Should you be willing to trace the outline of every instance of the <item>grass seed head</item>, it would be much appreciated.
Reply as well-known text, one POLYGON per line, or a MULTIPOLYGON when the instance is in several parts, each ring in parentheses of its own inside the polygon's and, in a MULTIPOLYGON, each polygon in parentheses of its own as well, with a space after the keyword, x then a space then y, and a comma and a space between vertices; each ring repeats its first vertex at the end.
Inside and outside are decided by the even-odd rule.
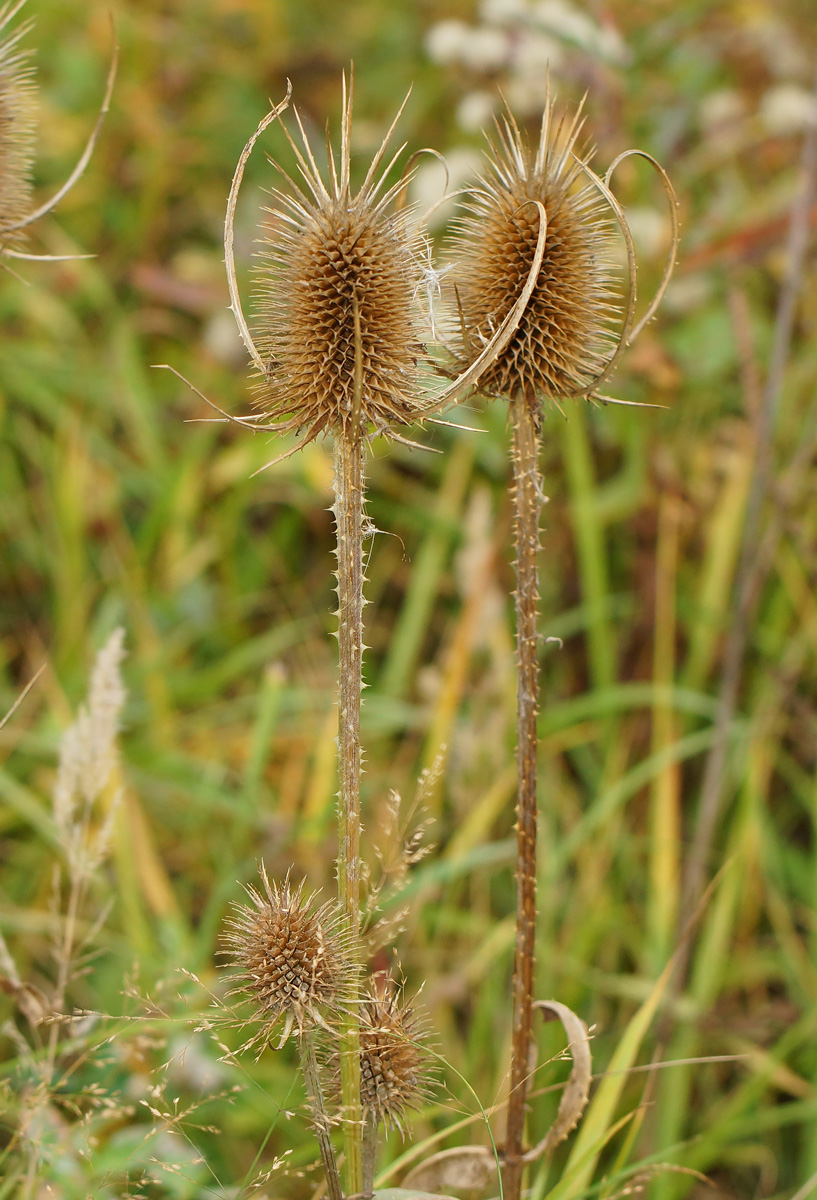
POLYGON ((459 370, 468 366, 478 355, 524 289, 533 261, 540 227, 536 200, 544 206, 547 222, 544 258, 531 299, 508 346, 480 377, 480 390, 489 396, 522 397, 537 410, 544 397, 556 401, 587 392, 613 352, 617 339, 613 323, 618 313, 615 292, 612 218, 584 167, 591 154, 577 146, 582 124, 578 111, 572 120, 556 116, 549 102, 543 117, 537 149, 530 148, 510 115, 497 124, 497 142, 489 144, 487 170, 479 180, 457 230, 454 245, 456 264, 451 277, 456 288, 460 312, 459 370))
POLYGON ((36 125, 35 87, 29 51, 19 50, 20 39, 32 28, 30 21, 20 25, 9 36, 1 36, 17 8, 7 4, 0 11, 0 246, 16 246, 22 239, 21 231, 12 229, 31 211, 31 171, 34 157, 36 125))
POLYGON ((357 970, 349 941, 343 930, 340 909, 330 902, 316 907, 314 895, 304 897, 304 882, 293 888, 288 878, 280 885, 270 881, 262 864, 261 869, 263 892, 250 885, 246 889, 252 904, 236 906, 236 913, 229 923, 228 952, 240 979, 233 993, 243 993, 253 1000, 263 1021, 263 1030, 253 1041, 268 1041, 273 1027, 283 1017, 284 1024, 280 1045, 294 1032, 301 1033, 316 1026, 327 1027, 327 1022, 343 1008, 357 970))
POLYGON ((421 379, 417 364, 423 353, 419 293, 422 287, 421 244, 404 211, 394 212, 392 204, 402 187, 402 181, 387 189, 384 184, 391 165, 381 166, 389 136, 379 149, 358 192, 350 184, 351 93, 345 98, 339 169, 329 148, 329 181, 323 180, 296 111, 304 150, 287 134, 299 166, 303 186, 298 186, 282 171, 287 187, 272 193, 277 208, 269 210, 258 290, 257 346, 269 365, 260 400, 273 416, 286 418, 284 427, 306 433, 306 441, 327 430, 356 436, 359 430, 385 431, 390 425, 415 420, 422 405, 421 379))
POLYGON ((432 1088, 431 1057, 426 1047, 428 1031, 424 1018, 418 1015, 413 1004, 404 1000, 402 990, 391 988, 383 994, 371 988, 360 1002, 361 1101, 364 1109, 378 1123, 396 1128, 403 1132, 407 1111, 418 1108, 428 1097, 432 1088))

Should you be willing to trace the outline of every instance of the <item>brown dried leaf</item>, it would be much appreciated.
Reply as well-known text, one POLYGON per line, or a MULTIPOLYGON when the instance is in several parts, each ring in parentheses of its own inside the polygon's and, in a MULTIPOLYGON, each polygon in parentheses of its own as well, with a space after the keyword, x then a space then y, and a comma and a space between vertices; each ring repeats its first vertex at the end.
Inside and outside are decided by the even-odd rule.
POLYGON ((555 1122, 545 1137, 534 1147, 524 1155, 524 1162, 533 1162, 554 1149, 578 1124, 588 1100, 591 1077, 591 1057, 587 1026, 568 1007, 556 1001, 537 1001, 531 1006, 542 1011, 545 1020, 559 1019, 568 1037, 568 1047, 573 1059, 573 1069, 563 1092, 555 1122))
POLYGON ((496 1163, 493 1152, 485 1147, 475 1146, 449 1149, 436 1154, 412 1170, 402 1182, 411 1188, 424 1188, 439 1196, 439 1189, 446 1187, 467 1188, 474 1189, 484 1187, 496 1173, 496 1163))
POLYGON ((410 1190, 402 1188, 389 1188, 379 1190, 373 1194, 372 1200, 455 1200, 451 1197, 442 1196, 438 1193, 419 1192, 413 1189, 410 1190))

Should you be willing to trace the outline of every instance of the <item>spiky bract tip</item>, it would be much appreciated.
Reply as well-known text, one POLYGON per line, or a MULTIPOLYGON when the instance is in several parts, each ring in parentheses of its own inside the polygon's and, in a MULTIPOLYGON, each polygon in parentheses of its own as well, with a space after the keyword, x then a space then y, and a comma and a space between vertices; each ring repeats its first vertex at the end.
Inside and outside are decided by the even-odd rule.
POLYGON ((560 399, 588 393, 612 354, 619 336, 614 326, 620 310, 616 301, 614 243, 615 223, 586 166, 590 153, 577 147, 582 123, 578 111, 570 122, 565 115, 557 118, 549 102, 542 121, 538 147, 531 149, 510 114, 497 125, 498 142, 489 144, 488 169, 478 182, 457 229, 451 254, 457 261, 451 276, 458 297, 459 369, 465 368, 477 357, 521 294, 533 264, 539 229, 537 201, 544 206, 547 222, 544 256, 531 299, 510 342, 479 379, 483 394, 508 397, 521 396, 536 410, 545 398, 560 399))
POLYGON ((14 227, 24 220, 31 210, 31 171, 34 157, 36 124, 36 96, 30 52, 19 48, 20 39, 30 30, 31 22, 25 22, 7 36, 2 36, 7 25, 18 9, 6 4, 0 11, 0 248, 17 245, 22 239, 22 232, 14 227))
POLYGON ((262 863, 260 870, 263 892, 251 885, 245 888, 252 904, 237 905, 226 940, 232 964, 237 970, 238 983, 232 992, 245 994, 256 1004, 263 1028, 251 1041, 269 1041, 274 1027, 283 1018, 284 1026, 279 1045, 294 1031, 301 1034, 316 1026, 326 1027, 347 1004, 359 969, 338 905, 330 902, 317 906, 314 895, 304 895, 304 881, 294 888, 287 877, 282 885, 270 881, 262 863))
POLYGON ((350 181, 351 92, 345 97, 339 168, 329 147, 329 181, 324 181, 297 113, 302 149, 287 132, 304 184, 300 187, 279 167, 288 188, 271 192, 277 207, 270 210, 259 278, 255 335, 259 350, 270 364, 259 397, 270 414, 285 421, 279 428, 299 431, 308 440, 328 431, 354 436, 368 431, 387 432, 390 425, 415 421, 423 408, 422 382, 418 362, 423 355, 421 314, 418 297, 422 281, 421 242, 404 211, 393 211, 393 202, 405 181, 386 187, 386 178, 394 162, 382 165, 391 130, 378 151, 359 190, 353 192, 350 181))

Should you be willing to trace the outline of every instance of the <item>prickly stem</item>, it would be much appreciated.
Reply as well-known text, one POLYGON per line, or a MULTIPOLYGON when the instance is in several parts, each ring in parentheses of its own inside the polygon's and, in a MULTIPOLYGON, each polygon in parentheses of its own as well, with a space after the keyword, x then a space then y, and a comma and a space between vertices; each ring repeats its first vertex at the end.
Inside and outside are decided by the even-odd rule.
POLYGON ((318 1066, 311 1034, 307 1032, 302 1034, 299 1040, 300 1060, 312 1116, 312 1121, 320 1151, 321 1160, 327 1185, 327 1195, 330 1200, 343 1200, 337 1164, 329 1131, 330 1127, 321 1086, 318 1066))
MULTIPOLYGON (((334 439, 335 471, 334 481, 337 548, 339 673, 338 696, 338 752, 339 786, 338 823, 339 845, 337 866, 339 897, 353 945, 359 946, 360 924, 360 788, 361 766, 360 727, 363 640, 362 625, 363 591, 364 440, 360 437, 351 438, 339 428, 334 439)), ((357 994, 349 997, 349 1006, 340 1028, 341 1091, 346 1193, 355 1195, 363 1190, 362 1138, 363 1130, 360 1091, 360 1040, 357 994)))
POLYGON ((519 394, 512 402, 516 590, 515 595, 518 669, 517 692, 517 907, 513 994, 513 1025, 511 1072, 505 1147, 504 1193, 506 1200, 520 1200, 523 1167, 522 1160, 532 1011, 536 904, 537 756, 538 671, 537 624, 539 601, 537 557, 539 549, 539 523, 543 499, 538 467, 537 411, 519 394))

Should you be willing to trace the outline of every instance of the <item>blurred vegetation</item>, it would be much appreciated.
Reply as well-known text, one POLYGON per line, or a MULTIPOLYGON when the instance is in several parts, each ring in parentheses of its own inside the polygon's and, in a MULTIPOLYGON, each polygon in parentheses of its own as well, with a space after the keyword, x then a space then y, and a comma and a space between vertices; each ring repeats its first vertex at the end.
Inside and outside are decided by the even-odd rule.
MULTIPOLYGON (((37 187, 44 196, 69 173, 102 96, 114 18, 122 55, 112 110, 89 170, 58 211, 34 228, 30 249, 52 254, 94 252, 94 260, 23 265, 0 281, 0 538, 0 704, 4 713, 41 662, 49 668, 0 737, 0 926, 23 978, 49 990, 55 836, 49 801, 60 733, 83 696, 94 651, 118 623, 126 627, 129 700, 122 739, 125 798, 97 909, 113 898, 98 955, 70 993, 73 1004, 118 1018, 89 1028, 92 1041, 117 1036, 102 1056, 80 1057, 64 1086, 87 1119, 48 1131, 62 1196, 233 1196, 290 1151, 257 1195, 307 1196, 315 1150, 305 1122, 283 1118, 301 1104, 288 1051, 235 1068, 184 1017, 207 1010, 207 993, 180 968, 219 991, 216 951, 224 914, 262 857, 273 875, 293 864, 317 886, 333 889, 334 753, 330 455, 322 443, 253 478, 280 447, 219 423, 189 423, 212 414, 174 378, 149 366, 169 362, 229 412, 246 412, 251 397, 223 280, 221 233, 227 191, 239 150, 288 77, 310 128, 337 127, 340 71, 354 60, 358 149, 371 150, 412 83, 400 137, 455 154, 482 141, 456 124, 457 105, 476 86, 493 92, 504 76, 431 61, 425 39, 440 20, 478 21, 473 4, 243 0, 113 0, 81 6, 30 0, 42 97, 37 187), (122 1097, 109 1118, 88 1112, 91 1085, 122 1097), (170 1113, 163 1125, 140 1100, 170 1113)), ((683 249, 667 303, 611 381, 612 395, 663 406, 661 411, 580 406, 547 415, 542 570, 546 637, 541 725, 541 922, 538 993, 568 1003, 595 1029, 594 1062, 600 1072, 676 944, 679 875, 693 837, 704 758, 711 744, 749 483, 756 464, 757 414, 783 272, 787 218, 797 190, 803 111, 817 51, 812 0, 586 0, 582 10, 620 33, 629 55, 613 63, 566 42, 555 85, 566 100, 588 93, 588 123, 602 167, 633 144, 658 156, 671 174, 682 205, 683 249)), ((817 648, 815 476, 816 278, 811 252, 782 393, 758 554, 762 565, 708 878, 727 861, 695 933, 689 982, 642 1046, 641 1060, 741 1055, 738 1059, 632 1075, 619 1114, 647 1105, 604 1151, 605 1195, 620 1194, 622 1163, 651 1159, 709 1175, 663 1173, 642 1181, 652 1195, 789 1196, 817 1171, 817 648)), ((377 444, 370 468, 370 512, 377 529, 369 564, 364 800, 373 837, 390 788, 411 799, 421 769, 440 764, 441 776, 426 798, 437 850, 416 869, 399 956, 411 990, 422 984, 442 1052, 488 1106, 500 1092, 508 1063, 513 918, 514 666, 504 412, 475 402, 451 418, 480 432, 431 426, 422 436, 439 454, 377 444)), ((661 274, 661 193, 646 169, 626 167, 617 183, 642 245, 644 296, 661 274)), ((274 174, 259 153, 248 169, 237 233, 247 292, 255 223, 274 174)), ((416 1137, 444 1129, 475 1104, 453 1072, 441 1100, 417 1120, 416 1137)), ((12 1147, 18 1044, 3 1037, 3 1141, 12 1147)), ((544 1133, 559 1096, 551 1091, 533 1103, 532 1129, 544 1133)), ((562 1151, 534 1182, 536 1197, 558 1182, 562 1151)), ((542 1031, 540 1064, 562 1049, 550 1025, 542 1031)), ((559 1060, 539 1070, 543 1088, 566 1076, 559 1060)), ((0 1196, 15 1196, 21 1180, 10 1172, 0 1196)))

